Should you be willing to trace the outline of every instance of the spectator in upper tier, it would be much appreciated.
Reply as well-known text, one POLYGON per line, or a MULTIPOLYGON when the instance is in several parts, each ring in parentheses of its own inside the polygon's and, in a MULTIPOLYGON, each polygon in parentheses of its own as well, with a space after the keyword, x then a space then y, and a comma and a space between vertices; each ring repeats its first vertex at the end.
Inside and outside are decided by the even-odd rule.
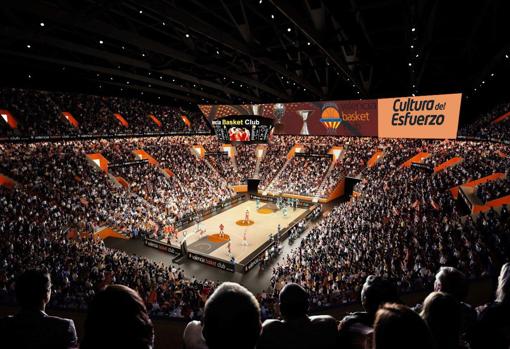
POLYGON ((15 284, 16 299, 21 309, 17 314, 0 320, 0 347, 7 349, 14 348, 18 349, 29 348, 50 348, 54 349, 65 348, 78 348, 77 337, 73 320, 46 315, 45 308, 50 300, 51 294, 51 279, 49 274, 45 272, 36 270, 28 270, 19 276, 15 284))
POLYGON ((460 305, 454 297, 448 294, 439 292, 433 292, 428 295, 423 304, 421 315, 427 324, 432 334, 435 346, 436 349, 457 349, 461 348, 460 343, 460 324, 461 314, 460 305))
POLYGON ((341 343, 346 346, 355 347, 363 347, 366 342, 370 341, 370 336, 376 313, 380 306, 386 303, 399 303, 398 294, 396 287, 390 281, 379 276, 369 275, 363 285, 361 293, 361 302, 365 311, 361 312, 351 313, 343 318, 339 325, 339 334, 341 343))
POLYGON ((270 349, 277 348, 281 349, 290 348, 297 349, 304 348, 336 348, 338 344, 337 332, 335 319, 328 315, 318 316, 307 316, 309 304, 309 295, 302 286, 292 283, 285 286, 281 291, 279 297, 280 310, 283 320, 268 320, 264 323, 261 336, 256 349, 270 349))
POLYGON ((85 334, 82 342, 80 346, 81 349, 123 348, 142 349, 153 349, 154 333, 153 326, 144 303, 138 293, 129 287, 121 285, 111 285, 97 294, 89 306, 87 316, 85 323, 85 334))
POLYGON ((484 307, 480 313, 474 332, 473 339, 471 343, 473 349, 481 349, 485 348, 498 349, 508 349, 510 346, 510 263, 505 263, 502 268, 498 280, 498 284, 495 301, 484 307))
POLYGON ((261 327, 259 303, 250 291, 237 283, 225 282, 219 286, 209 298, 205 304, 203 318, 202 322, 194 321, 190 322, 186 328, 184 334, 184 348, 189 349, 205 348, 214 349, 254 349, 260 335, 261 327))
POLYGON ((430 349, 434 348, 430 331, 425 323, 418 314, 406 306, 397 304, 391 304, 387 303, 380 308, 377 312, 374 327, 374 349, 430 349))

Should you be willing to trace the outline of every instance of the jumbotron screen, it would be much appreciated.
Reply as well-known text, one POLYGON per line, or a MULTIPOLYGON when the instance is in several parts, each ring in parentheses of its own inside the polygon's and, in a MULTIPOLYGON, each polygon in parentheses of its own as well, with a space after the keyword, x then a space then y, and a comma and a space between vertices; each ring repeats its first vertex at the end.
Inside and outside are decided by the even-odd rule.
POLYGON ((233 115, 230 116, 219 118, 212 121, 212 125, 216 135, 220 141, 225 143, 234 142, 266 143, 270 137, 273 129, 273 119, 255 115, 233 115))
POLYGON ((451 139, 457 138, 457 132, 462 95, 457 93, 453 94, 414 96, 361 100, 300 102, 235 105, 199 105, 200 110, 208 120, 219 120, 223 117, 236 115, 241 117, 254 115, 274 119, 274 134, 279 135, 308 135, 317 136, 328 135, 332 136, 396 138, 451 139))

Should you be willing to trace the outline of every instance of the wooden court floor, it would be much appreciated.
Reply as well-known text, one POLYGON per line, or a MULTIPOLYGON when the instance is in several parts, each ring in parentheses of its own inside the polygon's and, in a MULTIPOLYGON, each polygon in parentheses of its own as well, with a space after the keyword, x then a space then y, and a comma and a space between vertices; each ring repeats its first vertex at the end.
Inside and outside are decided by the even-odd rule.
MULTIPOLYGON (((230 244, 231 253, 237 262, 241 261, 253 252, 263 244, 270 238, 270 234, 275 235, 279 224, 282 231, 302 214, 308 210, 303 208, 289 209, 285 218, 281 210, 270 213, 257 213, 256 200, 249 200, 245 202, 211 217, 201 222, 197 225, 192 226, 177 233, 177 237, 180 243, 185 238, 189 249, 193 246, 199 249, 199 252, 228 261, 230 258, 228 251, 228 243, 218 243, 213 242, 207 247, 208 236, 219 234, 219 227, 222 223, 224 227, 224 233, 228 235, 230 244), (249 226, 241 226, 235 222, 244 220, 245 213, 248 208, 250 219, 254 223, 249 226), (243 237, 246 232, 247 247, 243 243, 243 237)), ((259 207, 263 207, 265 203, 261 201, 259 207)), ((177 243, 174 239, 173 243, 177 243)))

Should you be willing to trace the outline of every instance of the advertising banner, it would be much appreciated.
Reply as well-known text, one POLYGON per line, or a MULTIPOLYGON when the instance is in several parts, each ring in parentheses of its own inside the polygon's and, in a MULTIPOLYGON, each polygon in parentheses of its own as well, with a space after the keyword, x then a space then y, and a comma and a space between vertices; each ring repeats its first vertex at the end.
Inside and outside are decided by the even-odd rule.
POLYGON ((219 259, 217 259, 213 257, 200 254, 191 252, 188 251, 188 258, 195 261, 208 265, 224 270, 230 272, 235 272, 235 264, 219 259))
POLYGON ((198 105, 207 119, 214 125, 219 125, 221 119, 236 116, 257 115, 273 119, 274 125, 274 134, 305 135, 319 136, 323 135, 344 136, 363 136, 387 138, 456 138, 460 112, 461 94, 439 95, 362 100, 328 101, 242 105, 198 105))
POLYGON ((307 135, 366 136, 377 136, 377 100, 353 100, 349 101, 326 101, 291 103, 282 103, 251 105, 198 105, 206 117, 214 124, 214 122, 233 115, 259 115, 274 120, 274 134, 307 135))
POLYGON ((448 139, 457 137, 457 133, 459 118, 461 99, 462 94, 449 94, 445 95, 437 95, 413 97, 404 97, 381 99, 378 100, 378 111, 379 137, 384 138, 427 138, 448 139))

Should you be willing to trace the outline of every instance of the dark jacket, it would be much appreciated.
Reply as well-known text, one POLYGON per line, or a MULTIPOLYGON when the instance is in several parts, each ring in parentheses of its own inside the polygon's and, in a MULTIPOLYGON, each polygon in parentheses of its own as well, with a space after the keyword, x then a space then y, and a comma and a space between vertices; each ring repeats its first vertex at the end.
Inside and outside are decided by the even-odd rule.
POLYGON ((15 348, 20 349, 45 348, 60 349, 77 348, 78 344, 76 332, 73 320, 50 316, 42 311, 33 311, 23 310, 15 315, 0 319, 0 346, 5 349, 15 348))
POLYGON ((274 348, 283 349, 289 348, 296 349, 328 349, 337 347, 337 333, 336 320, 330 316, 325 315, 323 316, 304 316, 300 318, 286 321, 280 320, 268 320, 264 322, 261 335, 256 349, 270 349, 274 348))

